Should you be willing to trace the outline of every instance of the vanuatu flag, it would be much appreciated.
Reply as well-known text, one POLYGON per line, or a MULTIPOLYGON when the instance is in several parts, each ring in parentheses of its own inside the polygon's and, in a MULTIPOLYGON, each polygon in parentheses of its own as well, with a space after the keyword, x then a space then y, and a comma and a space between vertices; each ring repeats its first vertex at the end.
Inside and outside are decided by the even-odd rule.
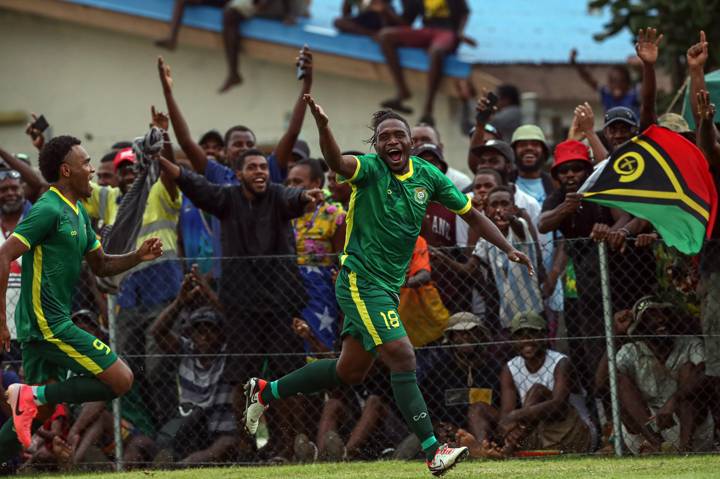
POLYGON ((595 202, 606 206, 620 209, 651 222, 667 244, 687 254, 697 254, 702 247, 705 237, 709 235, 714 225, 717 203, 717 194, 708 164, 700 150, 682 136, 667 129, 653 125, 644 132, 614 152, 612 156, 598 166, 579 191, 584 194, 584 200, 595 202))

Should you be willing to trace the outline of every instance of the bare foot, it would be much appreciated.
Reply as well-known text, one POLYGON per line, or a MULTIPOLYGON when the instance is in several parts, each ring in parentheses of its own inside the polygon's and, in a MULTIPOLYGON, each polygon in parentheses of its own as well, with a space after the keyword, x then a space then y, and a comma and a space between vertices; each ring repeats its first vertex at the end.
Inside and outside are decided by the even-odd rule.
POLYGON ((172 51, 175 50, 176 46, 176 42, 169 38, 165 39, 161 39, 157 40, 154 42, 156 46, 172 51))
POLYGON ((220 88, 218 92, 220 93, 224 93, 228 91, 232 88, 237 85, 241 85, 243 83, 243 79, 241 75, 237 74, 233 74, 226 79, 224 83, 220 88))
POLYGON ((497 445, 486 440, 481 442, 476 439, 474 435, 463 429, 458 429, 455 436, 458 445, 468 447, 471 457, 477 458, 501 459, 504 457, 497 445))

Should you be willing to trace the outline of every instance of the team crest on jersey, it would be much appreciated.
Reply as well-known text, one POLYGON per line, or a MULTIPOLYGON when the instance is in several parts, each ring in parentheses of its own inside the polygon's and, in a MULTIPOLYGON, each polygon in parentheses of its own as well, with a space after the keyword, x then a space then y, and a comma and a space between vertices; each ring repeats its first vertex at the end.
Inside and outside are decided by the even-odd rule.
POLYGON ((426 189, 423 187, 417 187, 414 191, 414 198, 416 202, 420 204, 424 204, 427 202, 428 196, 426 189))

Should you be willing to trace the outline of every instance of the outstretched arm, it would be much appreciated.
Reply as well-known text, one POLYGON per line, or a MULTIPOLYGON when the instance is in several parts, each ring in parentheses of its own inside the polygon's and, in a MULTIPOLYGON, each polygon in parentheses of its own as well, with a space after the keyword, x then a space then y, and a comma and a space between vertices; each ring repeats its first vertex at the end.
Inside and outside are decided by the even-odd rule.
POLYGON ((636 52, 638 56, 642 61, 643 69, 643 77, 641 90, 642 98, 640 113, 640 131, 643 131, 657 121, 656 106, 656 85, 655 64, 657 60, 660 43, 664 34, 657 34, 657 30, 653 28, 649 28, 645 30, 640 28, 636 45, 636 52))
POLYGON ((534 273, 534 268, 529 258, 523 253, 515 249, 506 239, 492 221, 478 211, 471 207, 469 211, 462 215, 463 219, 484 238, 507 254, 508 258, 511 261, 524 264, 528 269, 532 276, 534 273))
POLYGON ((179 166, 160 156, 158 160, 162 169, 169 178, 176 182, 182 192, 198 207, 220 218, 230 213, 230 193, 228 187, 211 183, 203 176, 187 170, 183 171, 179 166))
POLYGON ((584 65, 577 63, 577 49, 572 49, 570 55, 570 64, 576 68, 576 70, 583 81, 591 88, 595 91, 597 91, 599 87, 599 83, 597 81, 587 68, 584 65))
POLYGON ((301 131, 304 119, 307 104, 304 99, 304 95, 311 93, 313 76, 312 53, 306 44, 301 51, 297 59, 298 65, 302 62, 304 74, 302 89, 294 107, 288 128, 278 143, 275 150, 275 155, 279 166, 282 170, 286 170, 292 156, 292 151, 301 131))
POLYGON ((315 118, 320 138, 320 146, 323 157, 331 169, 345 178, 351 178, 354 174, 358 165, 357 160, 354 156, 342 155, 340 149, 335 140, 329 125, 329 119, 320 105, 317 105, 311 95, 307 94, 302 97, 308 105, 313 116, 315 118))
POLYGON ((570 131, 570 135, 568 139, 582 140, 583 138, 587 139, 593 154, 594 163, 597 163, 607 158, 608 154, 607 150, 595 131, 594 126, 594 113, 589 103, 585 102, 575 108, 573 123, 570 131))
POLYGON ((697 100, 699 91, 707 89, 704 76, 704 68, 708 58, 708 43, 706 40, 705 32, 701 30, 700 35, 699 42, 689 48, 686 55, 690 78, 690 95, 691 109, 696 126, 700 124, 700 120, 697 100))
POLYGON ((158 72, 171 122, 177 139, 183 151, 191 162, 195 170, 200 174, 204 174, 207 163, 207 157, 201 147, 193 140, 188 126, 174 97, 172 90, 173 82, 170 71, 169 65, 166 65, 162 57, 158 57, 158 72))
POLYGON ((129 253, 118 255, 109 255, 104 253, 102 246, 86 254, 86 258, 91 269, 96 276, 103 277, 116 275, 126 271, 143 262, 153 260, 162 255, 162 241, 157 238, 151 238, 144 241, 142 245, 136 250, 129 253))
POLYGON ((48 183, 29 165, 23 161, 18 159, 0 147, 0 157, 10 168, 19 172, 24 182, 31 188, 34 193, 36 198, 46 190, 48 189, 48 183))

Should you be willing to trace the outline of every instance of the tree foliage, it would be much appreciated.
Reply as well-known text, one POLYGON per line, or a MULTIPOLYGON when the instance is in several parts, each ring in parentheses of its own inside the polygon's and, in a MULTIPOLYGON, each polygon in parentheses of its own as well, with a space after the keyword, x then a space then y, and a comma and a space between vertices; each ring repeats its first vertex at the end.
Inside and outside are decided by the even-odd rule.
POLYGON ((687 49, 698 40, 698 31, 705 30, 708 39, 710 57, 708 63, 710 71, 720 66, 720 29, 717 22, 720 17, 720 0, 589 0, 589 8, 609 8, 613 18, 605 26, 605 31, 595 35, 596 40, 601 41, 628 28, 635 36, 640 28, 654 27, 665 35, 658 64, 666 68, 676 80, 681 82, 685 74, 684 60, 687 49))

